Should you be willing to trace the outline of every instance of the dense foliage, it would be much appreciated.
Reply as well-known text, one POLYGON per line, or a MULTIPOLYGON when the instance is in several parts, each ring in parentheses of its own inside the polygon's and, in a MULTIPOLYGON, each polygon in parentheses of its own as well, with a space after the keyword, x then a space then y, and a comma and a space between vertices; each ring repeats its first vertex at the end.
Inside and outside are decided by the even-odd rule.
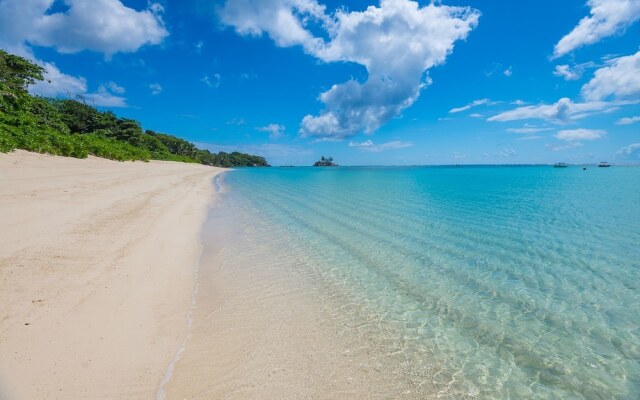
POLYGON ((326 157, 322 156, 320 160, 314 163, 313 167, 325 167, 329 166, 330 167, 334 166, 338 166, 337 164, 333 163, 333 158, 331 157, 326 157))
POLYGON ((43 78, 43 68, 25 59, 0 50, 0 152, 6 152, 17 149, 81 158, 91 155, 117 160, 165 160, 200 163, 208 165, 226 167, 249 166, 269 166, 263 157, 234 152, 230 153, 221 152, 217 154, 197 148, 191 143, 177 137, 148 130, 144 131, 138 121, 118 117, 110 111, 100 111, 81 100, 44 98, 30 95, 27 90, 28 86, 43 78))

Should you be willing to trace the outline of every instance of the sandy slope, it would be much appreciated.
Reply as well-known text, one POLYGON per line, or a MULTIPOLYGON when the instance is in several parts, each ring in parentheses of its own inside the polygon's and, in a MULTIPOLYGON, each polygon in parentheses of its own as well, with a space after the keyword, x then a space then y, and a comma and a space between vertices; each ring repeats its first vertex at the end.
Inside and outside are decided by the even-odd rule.
POLYGON ((214 196, 211 178, 222 169, 168 162, 121 163, 100 159, 81 160, 18 152, 0 155, 0 399, 153 399, 166 368, 186 335, 186 317, 190 307, 194 270, 200 250, 199 234, 208 204, 214 196))

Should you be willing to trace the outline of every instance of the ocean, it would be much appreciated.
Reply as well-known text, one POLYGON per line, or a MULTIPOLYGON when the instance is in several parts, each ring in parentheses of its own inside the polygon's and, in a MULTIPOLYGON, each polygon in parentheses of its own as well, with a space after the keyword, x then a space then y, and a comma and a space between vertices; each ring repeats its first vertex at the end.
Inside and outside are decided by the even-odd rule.
POLYGON ((257 285, 261 279, 285 279, 305 287, 306 299, 318 299, 320 327, 325 323, 336 336, 336 346, 343 346, 349 357, 341 359, 343 373, 359 366, 389 381, 368 398, 525 399, 640 399, 640 167, 597 168, 534 166, 444 166, 440 167, 364 167, 239 169, 225 173, 216 183, 221 193, 206 228, 212 238, 227 235, 222 249, 224 264, 246 269, 244 277, 257 285))

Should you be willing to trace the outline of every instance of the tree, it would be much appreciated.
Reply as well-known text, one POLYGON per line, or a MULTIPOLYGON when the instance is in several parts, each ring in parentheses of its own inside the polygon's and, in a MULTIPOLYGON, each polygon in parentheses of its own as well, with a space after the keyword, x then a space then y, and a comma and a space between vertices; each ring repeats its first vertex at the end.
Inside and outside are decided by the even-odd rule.
POLYGON ((142 129, 138 121, 130 119, 122 118, 117 121, 117 125, 115 137, 117 140, 126 141, 135 146, 138 146, 140 143, 141 137, 143 133, 142 129))
POLYGON ((63 120, 72 133, 86 134, 101 130, 109 131, 114 136, 117 126, 117 118, 112 112, 101 112, 94 107, 83 102, 71 99, 66 99, 62 100, 53 100, 60 112, 63 120))
POLYGON ((315 162, 313 166, 318 167, 327 167, 336 166, 338 165, 333 163, 333 159, 332 157, 328 157, 322 156, 320 160, 316 162, 315 162))
POLYGON ((117 160, 144 160, 155 159, 188 162, 198 162, 208 165, 229 167, 244 166, 268 166, 265 158, 237 152, 213 154, 207 150, 198 149, 194 144, 174 136, 150 131, 143 132, 140 122, 131 119, 119 118, 111 111, 100 111, 97 107, 87 104, 84 98, 70 99, 45 98, 29 94, 28 87, 37 81, 43 80, 44 68, 24 58, 0 50, 0 152, 7 152, 18 148, 31 151, 83 158, 90 154, 117 160))
POLYGON ((8 53, 0 49, 0 84, 7 87, 11 91, 17 91, 26 92, 29 85, 44 79, 43 75, 45 71, 44 68, 22 57, 8 53))

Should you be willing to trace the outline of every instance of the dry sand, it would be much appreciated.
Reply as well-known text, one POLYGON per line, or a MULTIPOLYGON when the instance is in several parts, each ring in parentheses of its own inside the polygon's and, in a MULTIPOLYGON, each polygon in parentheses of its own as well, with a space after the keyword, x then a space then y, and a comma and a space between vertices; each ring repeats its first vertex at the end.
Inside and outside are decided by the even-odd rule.
POLYGON ((0 399, 153 399, 169 364, 187 336, 187 318, 191 305, 195 271, 200 251, 199 235, 208 204, 215 196, 210 179, 222 169, 170 162, 122 163, 99 159, 78 160, 17 151, 0 155, 0 399))

